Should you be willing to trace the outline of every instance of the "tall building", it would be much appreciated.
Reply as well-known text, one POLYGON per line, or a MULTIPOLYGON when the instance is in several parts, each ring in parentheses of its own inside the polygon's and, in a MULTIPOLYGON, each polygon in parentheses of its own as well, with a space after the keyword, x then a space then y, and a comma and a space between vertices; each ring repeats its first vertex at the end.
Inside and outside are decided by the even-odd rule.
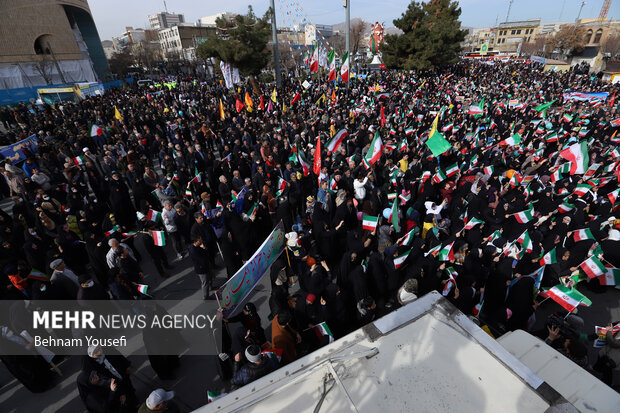
POLYGON ((158 30, 175 26, 181 24, 185 22, 184 16, 183 14, 179 14, 164 12, 160 12, 148 16, 149 24, 151 29, 158 30))
POLYGON ((0 88, 17 88, 76 82, 92 82, 105 79, 109 74, 109 68, 98 33, 86 0, 2 0, 0 4, 0 13, 3 23, 0 27, 0 88))
POLYGON ((504 53, 519 53, 522 43, 527 43, 535 40, 537 34, 541 23, 541 19, 528 19, 530 20, 508 22, 500 23, 495 30, 496 35, 495 40, 495 45, 494 50, 504 53))
POLYGON ((198 24, 202 26, 206 26, 215 27, 216 25, 216 21, 218 18, 222 18, 226 20, 232 20, 232 18, 237 14, 227 12, 223 12, 217 14, 203 17, 198 20, 198 24))
POLYGON ((179 25, 170 28, 159 30, 158 34, 160 46, 164 57, 167 60, 176 58, 180 59, 191 60, 196 59, 195 50, 197 46, 208 38, 216 35, 216 28, 214 27, 187 25, 179 25))

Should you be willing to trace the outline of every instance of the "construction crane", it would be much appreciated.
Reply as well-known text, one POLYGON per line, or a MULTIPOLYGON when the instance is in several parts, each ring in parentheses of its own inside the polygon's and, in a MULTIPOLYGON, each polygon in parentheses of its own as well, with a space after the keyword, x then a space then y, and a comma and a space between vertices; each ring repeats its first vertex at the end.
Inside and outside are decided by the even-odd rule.
POLYGON ((608 12, 610 8, 612 1, 613 0, 605 0, 601 9, 599 16, 599 20, 603 21, 604 20, 607 18, 608 12))

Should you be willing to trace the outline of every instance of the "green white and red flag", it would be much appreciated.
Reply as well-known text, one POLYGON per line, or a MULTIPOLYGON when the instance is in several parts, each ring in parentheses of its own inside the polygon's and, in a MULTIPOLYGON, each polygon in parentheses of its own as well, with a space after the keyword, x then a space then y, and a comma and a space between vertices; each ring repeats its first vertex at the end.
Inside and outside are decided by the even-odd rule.
POLYGON ((546 298, 550 298, 559 304, 568 311, 571 312, 580 305, 585 306, 589 306, 593 303, 586 297, 574 288, 570 288, 560 284, 540 293, 540 295, 546 298))
POLYGON ((119 231, 120 227, 118 225, 114 225, 110 230, 105 232, 105 235, 108 236, 109 236, 118 231, 119 231))
POLYGON ((341 60, 342 64, 340 70, 340 74, 341 80, 345 82, 349 81, 349 57, 348 52, 347 54, 346 51, 341 60))
POLYGON ((427 252, 425 253, 425 257, 429 255, 436 256, 440 252, 442 248, 441 244, 438 244, 438 245, 434 247, 427 252))
POLYGON ((378 217, 374 216, 366 215, 364 214, 362 219, 362 223, 363 229, 371 231, 375 230, 378 224, 378 217))
POLYGON ((546 253, 540 257, 539 262, 541 266, 553 264, 557 263, 556 250, 555 246, 552 250, 546 253))
POLYGON ((569 123, 571 123, 573 120, 573 116, 567 113, 564 113, 562 117, 562 121, 569 123))
POLYGON ((328 56, 329 73, 328 77, 328 81, 334 81, 336 78, 336 73, 335 54, 335 50, 333 49, 329 51, 328 56))
POLYGON ((612 205, 614 205, 620 194, 620 188, 614 191, 609 193, 607 196, 610 201, 612 205))
POLYGON ((612 286, 616 286, 620 285, 620 268, 610 267, 606 266, 606 273, 598 276, 599 282, 601 285, 612 286))
POLYGON ((559 155, 563 158, 571 162, 570 173, 571 175, 576 174, 583 174, 588 168, 589 164, 589 160, 587 148, 587 144, 584 140, 583 142, 576 143, 565 149, 560 151, 559 155))
POLYGON ((548 135, 547 134, 546 139, 545 137, 546 142, 550 143, 555 142, 559 140, 558 134, 555 132, 553 132, 548 135))
POLYGON ((595 164, 590 165, 587 171, 585 172, 584 177, 585 178, 589 178, 593 176, 600 167, 603 164, 597 163, 593 163, 595 164))
POLYGON ((50 281, 50 277, 46 274, 33 268, 27 277, 28 279, 32 279, 41 281, 48 282, 50 281))
POLYGON ((575 207, 575 205, 570 203, 566 201, 563 202, 563 203, 559 205, 558 210, 561 213, 566 213, 574 209, 575 207))
POLYGON ((399 245, 404 246, 411 246, 412 242, 413 242, 414 236, 417 231, 417 227, 415 227, 407 233, 399 245))
POLYGON ((151 209, 149 209, 149 210, 146 217, 148 221, 160 221, 161 219, 161 212, 156 211, 151 209))
POLYGON ((311 168, 311 164, 310 163, 307 159, 304 153, 300 148, 297 153, 297 155, 299 162, 302 167, 303 173, 304 176, 308 176, 310 172, 311 168))
POLYGON ((589 278, 594 278, 604 274, 608 271, 607 270, 603 263, 595 256, 591 256, 578 266, 589 278))
POLYGON ((147 294, 148 288, 150 286, 143 284, 136 284, 136 287, 139 293, 149 296, 148 292, 147 294))
POLYGON ((464 229, 467 230, 474 228, 475 226, 480 224, 484 224, 484 221, 481 220, 474 217, 464 226, 464 229))
POLYGON ((521 234, 517 240, 518 243, 522 246, 522 250, 529 252, 533 251, 533 245, 528 232, 527 230, 521 234))
POLYGON ((459 170, 459 168, 458 163, 454 163, 447 168, 446 172, 446 176, 449 177, 450 177, 456 174, 459 170))
POLYGON ((529 222, 534 219, 533 211, 534 210, 530 208, 530 209, 513 214, 513 215, 517 221, 518 222, 522 224, 529 222))
POLYGON ((521 143, 521 135, 517 133, 515 133, 515 134, 499 143, 500 146, 513 146, 517 145, 521 143))
POLYGON ((382 141, 378 131, 377 131, 370 145, 370 148, 364 158, 370 166, 379 160, 381 156, 383 147, 382 141))
POLYGON ((590 190, 592 188, 591 185, 587 184, 578 184, 575 189, 573 193, 573 194, 578 196, 581 197, 586 195, 590 190))
POLYGON ((335 340, 333 334, 328 326, 326 322, 323 322, 314 326, 313 325, 313 330, 315 333, 317 337, 320 341, 324 336, 329 336, 329 343, 331 343, 335 340))
POLYGON ((408 146, 407 139, 405 138, 403 138, 399 144, 398 146, 398 150, 401 152, 402 152, 406 151, 408 146))
POLYGON ((432 182, 437 184, 443 182, 447 177, 445 173, 444 175, 444 172, 440 170, 438 170, 436 174, 433 176, 432 181, 432 182))
POLYGON ((399 269, 405 262, 409 255, 411 251, 411 249, 408 250, 402 254, 394 258, 394 265, 396 269, 399 269))
POLYGON ((394 200, 389 219, 388 221, 393 225, 394 229, 398 232, 400 231, 399 219, 398 214, 398 204, 397 200, 394 200))
POLYGON ((488 166, 484 168, 483 167, 483 171, 485 175, 493 175, 494 170, 494 166, 488 166))
POLYGON ((405 132, 406 136, 412 135, 414 133, 414 129, 410 127, 409 127, 405 129, 405 132))
POLYGON ((449 244, 445 246, 439 251, 438 258, 441 261, 453 261, 454 259, 454 253, 453 249, 454 241, 449 244))
POLYGON ((587 240, 594 240, 595 238, 592 233, 591 230, 586 228, 587 229, 582 229, 574 231, 573 234, 573 238, 574 242, 577 242, 587 240))
POLYGON ((165 246, 165 238, 164 231, 151 231, 151 235, 152 235, 155 246, 165 246))
POLYGON ((73 157, 73 161, 76 165, 80 166, 84 165, 85 161, 85 160, 84 156, 78 156, 74 158, 73 157))

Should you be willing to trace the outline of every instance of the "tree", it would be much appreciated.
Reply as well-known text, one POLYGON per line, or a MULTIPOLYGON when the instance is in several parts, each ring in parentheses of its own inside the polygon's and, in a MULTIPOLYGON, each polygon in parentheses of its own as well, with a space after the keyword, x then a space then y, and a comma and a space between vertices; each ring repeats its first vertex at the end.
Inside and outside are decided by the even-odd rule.
POLYGON ((557 50, 564 54, 576 54, 580 53, 584 50, 586 42, 585 41, 585 28, 581 27, 576 27, 573 25, 565 25, 553 36, 549 38, 548 45, 549 51, 554 52, 557 50))
POLYGON ((124 49, 114 53, 108 61, 110 69, 110 72, 116 74, 120 77, 124 77, 130 72, 132 67, 135 63, 135 59, 133 55, 125 47, 124 49))
POLYGON ((382 46, 383 58, 387 68, 410 70, 414 69, 425 70, 435 68, 442 65, 458 62, 458 54, 461 50, 460 44, 464 39, 467 32, 461 29, 459 18, 461 10, 456 1, 446 0, 432 0, 427 3, 412 1, 400 18, 393 21, 395 26, 404 32, 400 35, 385 35, 385 42, 382 46))
POLYGON ((52 85, 53 76, 53 72, 52 74, 53 68, 52 63, 47 54, 44 54, 40 60, 35 63, 34 67, 35 71, 40 74, 42 78, 43 78, 47 85, 52 85))
POLYGON ((354 57, 358 53, 359 49, 363 42, 364 35, 367 25, 365 21, 361 20, 357 20, 351 25, 350 32, 350 42, 351 52, 354 57))
POLYGON ((544 57, 549 54, 550 51, 548 46, 546 45, 547 41, 547 36, 543 35, 539 35, 531 42, 525 42, 522 44, 521 53, 529 56, 534 55, 544 57))
POLYGON ((215 22, 220 36, 211 38, 199 46, 197 52, 202 59, 213 57, 230 64, 231 66, 239 69, 240 74, 249 77, 255 92, 260 93, 253 77, 258 75, 267 65, 272 56, 266 45, 271 33, 271 27, 270 23, 271 9, 268 10, 263 18, 258 18, 254 15, 252 7, 248 5, 248 13, 244 15, 237 15, 230 20, 219 17, 215 22))
POLYGON ((611 58, 615 60, 620 56, 620 34, 616 33, 608 36, 602 45, 601 51, 604 53, 609 53, 611 58))

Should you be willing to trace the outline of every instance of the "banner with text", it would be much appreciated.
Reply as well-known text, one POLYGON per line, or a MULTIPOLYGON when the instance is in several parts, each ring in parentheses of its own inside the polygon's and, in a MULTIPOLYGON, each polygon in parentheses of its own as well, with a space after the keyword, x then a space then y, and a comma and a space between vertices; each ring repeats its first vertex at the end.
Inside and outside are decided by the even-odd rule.
POLYGON ((277 259, 284 249, 285 245, 285 230, 282 222, 280 221, 269 236, 246 264, 216 292, 222 310, 223 316, 227 318, 235 314, 240 305, 242 305, 244 300, 251 292, 274 261, 277 259))
POLYGON ((9 160, 14 164, 24 160, 31 154, 36 154, 38 141, 37 140, 37 136, 34 134, 29 137, 25 139, 0 149, 0 154, 4 160, 5 159, 9 160))

